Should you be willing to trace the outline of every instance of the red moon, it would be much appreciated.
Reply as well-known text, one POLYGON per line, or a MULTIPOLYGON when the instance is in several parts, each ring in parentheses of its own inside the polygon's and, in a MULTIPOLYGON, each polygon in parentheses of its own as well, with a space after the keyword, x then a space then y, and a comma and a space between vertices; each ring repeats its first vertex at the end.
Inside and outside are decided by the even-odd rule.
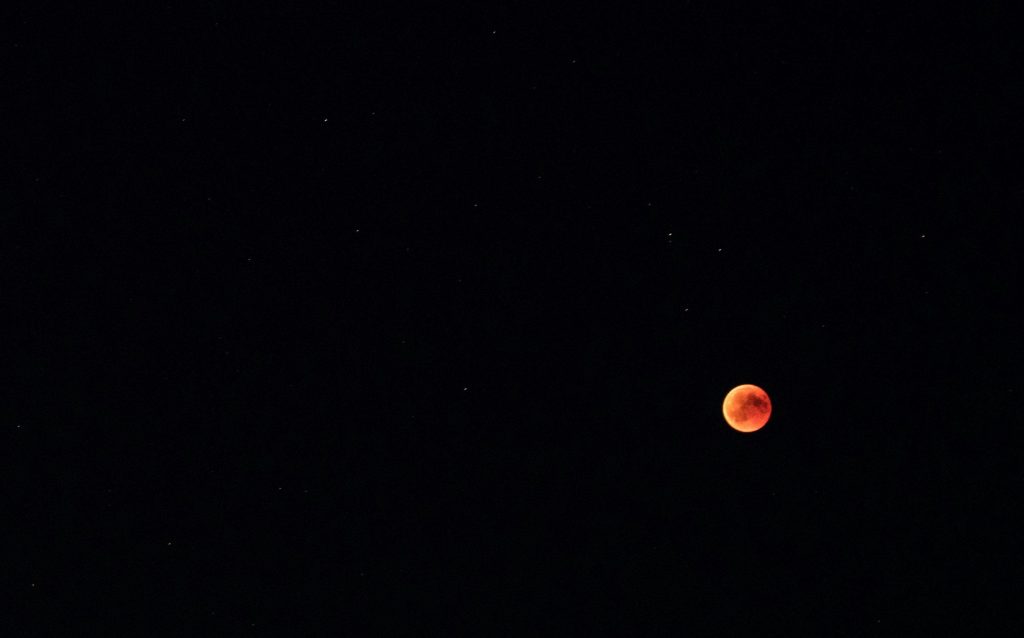
POLYGON ((745 384, 733 388, 726 396, 723 405, 723 414, 727 423, 735 430, 748 433, 761 429, 768 422, 771 412, 771 403, 766 391, 755 385, 745 384))

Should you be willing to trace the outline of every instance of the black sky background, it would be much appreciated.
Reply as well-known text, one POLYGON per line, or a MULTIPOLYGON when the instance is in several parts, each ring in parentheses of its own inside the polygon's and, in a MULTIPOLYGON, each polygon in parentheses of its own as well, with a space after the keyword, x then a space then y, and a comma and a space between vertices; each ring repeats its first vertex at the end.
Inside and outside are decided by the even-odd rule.
POLYGON ((0 284, 7 326, 2 344, 2 468, 10 635, 70 635, 95 624, 138 635, 446 635, 453 633, 618 635, 735 633, 866 635, 936 624, 955 635, 1020 623, 1012 585, 1020 576, 1019 338, 1019 46, 1000 4, 950 13, 890 7, 729 9, 691 2, 667 11, 632 6, 515 10, 509 5, 238 8, 228 4, 84 7, 42 3, 21 10, 4 45, 10 73, 3 109, 6 174, 0 226, 0 284), (773 418, 762 431, 741 436, 722 422, 720 400, 739 383, 761 384, 773 398, 773 418))

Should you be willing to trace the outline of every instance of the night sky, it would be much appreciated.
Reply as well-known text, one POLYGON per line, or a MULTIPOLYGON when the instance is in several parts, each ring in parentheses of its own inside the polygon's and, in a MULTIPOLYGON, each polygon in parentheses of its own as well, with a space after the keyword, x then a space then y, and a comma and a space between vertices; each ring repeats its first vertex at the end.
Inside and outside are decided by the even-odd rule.
POLYGON ((5 38, 0 223, 0 490, 3 506, 4 636, 377 636, 910 635, 927 623, 951 635, 1011 635, 1020 622, 1022 446, 1020 300, 1022 78, 1018 35, 998 3, 948 13, 887 3, 782 9, 687 2, 659 10, 630 4, 536 9, 489 3, 236 6, 223 2, 62 6, 44 1, 12 13, 5 38), (775 409, 763 430, 740 434, 722 420, 722 399, 744 382, 765 388, 775 409))

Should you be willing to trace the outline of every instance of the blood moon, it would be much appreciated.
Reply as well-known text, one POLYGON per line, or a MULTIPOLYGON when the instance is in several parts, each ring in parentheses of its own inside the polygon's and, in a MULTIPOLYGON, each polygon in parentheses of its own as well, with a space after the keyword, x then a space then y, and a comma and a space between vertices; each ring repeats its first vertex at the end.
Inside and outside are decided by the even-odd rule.
POLYGON ((771 402, 766 392, 758 386, 750 384, 743 384, 734 388, 726 395, 723 405, 723 414, 726 421, 733 429, 742 432, 753 432, 762 428, 768 422, 771 412, 771 402))

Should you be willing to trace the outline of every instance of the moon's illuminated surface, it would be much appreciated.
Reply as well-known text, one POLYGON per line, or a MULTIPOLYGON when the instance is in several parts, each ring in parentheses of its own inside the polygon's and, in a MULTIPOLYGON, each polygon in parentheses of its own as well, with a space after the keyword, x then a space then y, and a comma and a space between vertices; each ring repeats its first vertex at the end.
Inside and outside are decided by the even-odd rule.
POLYGON ((771 402, 766 392, 758 386, 750 384, 745 384, 733 388, 726 396, 723 405, 723 414, 726 421, 731 427, 740 432, 753 432, 762 428, 768 422, 771 412, 771 402))

